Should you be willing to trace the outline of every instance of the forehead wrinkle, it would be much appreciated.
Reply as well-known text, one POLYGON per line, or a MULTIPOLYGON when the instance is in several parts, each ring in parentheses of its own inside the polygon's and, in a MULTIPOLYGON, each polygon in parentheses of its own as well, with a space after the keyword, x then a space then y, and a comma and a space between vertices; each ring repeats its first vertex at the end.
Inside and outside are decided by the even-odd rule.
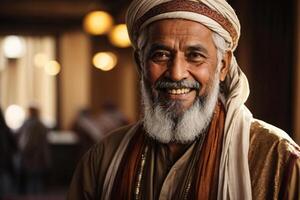
POLYGON ((151 44, 150 47, 150 51, 156 50, 159 49, 171 51, 173 49, 167 45, 166 45, 162 43, 155 42, 151 44))
MULTIPOLYGON (((187 48, 190 46, 202 46, 202 48, 198 48, 204 50, 207 42, 212 41, 212 31, 208 29, 204 26, 198 23, 194 22, 190 25, 197 28, 192 29, 188 27, 183 29, 180 25, 181 22, 185 22, 188 20, 178 20, 180 24, 176 23, 169 23, 170 27, 166 28, 163 22, 167 20, 162 20, 151 24, 147 27, 148 42, 155 43, 160 43, 166 46, 175 47, 179 44, 180 49, 187 48), (199 26, 199 31, 196 30, 199 26)), ((174 20, 169 20, 170 21, 176 21, 174 20)))
MULTIPOLYGON (((152 44, 160 44, 165 47, 162 49, 170 50, 174 53, 178 52, 182 52, 196 50, 206 54, 207 58, 215 56, 211 54, 211 47, 210 43, 214 43, 213 40, 213 32, 209 29, 203 25, 199 23, 187 20, 175 19, 167 19, 154 22, 150 24, 144 29, 145 41, 144 49, 143 54, 146 59, 145 54, 149 53, 152 44)), ((212 48, 216 48, 214 44, 212 48)))
POLYGON ((200 51, 206 54, 208 54, 208 50, 202 45, 200 44, 197 44, 193 45, 187 46, 187 51, 200 51))

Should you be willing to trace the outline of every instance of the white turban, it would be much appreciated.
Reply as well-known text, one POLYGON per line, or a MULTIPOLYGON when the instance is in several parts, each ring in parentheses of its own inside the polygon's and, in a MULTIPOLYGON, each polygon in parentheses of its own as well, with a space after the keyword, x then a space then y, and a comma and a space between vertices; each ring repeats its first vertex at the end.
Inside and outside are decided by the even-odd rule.
POLYGON ((230 45, 230 49, 233 50, 236 48, 240 34, 240 23, 232 7, 224 0, 213 0, 215 1, 207 0, 200 1, 194 0, 133 0, 127 12, 127 25, 130 38, 134 47, 137 47, 137 39, 143 28, 152 22, 162 19, 178 18, 182 19, 186 19, 198 22, 208 27, 208 28, 222 36, 230 45))
MULTIPOLYGON (((252 199, 251 194, 251 184, 248 160, 248 155, 251 123, 253 118, 251 113, 244 104, 248 97, 249 93, 249 88, 247 78, 239 67, 234 56, 232 56, 231 65, 226 80, 226 85, 229 91, 229 94, 226 99, 226 115, 224 135, 219 173, 218 199, 225 199, 238 200, 243 199, 247 200, 252 199)), ((185 19, 198 22, 204 25, 224 38, 229 45, 229 50, 233 52, 237 46, 240 33, 240 23, 232 7, 224 0, 133 0, 128 10, 127 17, 127 22, 128 30, 133 46, 137 49, 137 42, 142 29, 151 23, 158 20, 165 19, 185 19)))

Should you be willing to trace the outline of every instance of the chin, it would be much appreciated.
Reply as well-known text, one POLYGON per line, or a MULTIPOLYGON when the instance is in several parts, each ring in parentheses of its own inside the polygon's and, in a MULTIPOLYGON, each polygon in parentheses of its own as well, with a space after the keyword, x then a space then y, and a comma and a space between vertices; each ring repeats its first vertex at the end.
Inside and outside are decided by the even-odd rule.
POLYGON ((212 83, 211 87, 207 94, 198 95, 195 97, 197 93, 191 93, 193 96, 187 96, 188 98, 182 99, 156 92, 150 92, 152 91, 142 80, 141 85, 141 90, 144 113, 143 119, 143 125, 148 136, 162 143, 176 142, 179 143, 187 143, 196 140, 199 136, 205 132, 211 120, 215 106, 217 102, 219 90, 219 80, 217 74, 212 83))
POLYGON ((198 98, 197 98, 194 96, 193 98, 179 97, 167 95, 160 93, 156 92, 151 94, 152 96, 153 106, 160 105, 164 110, 172 112, 175 112, 179 114, 182 114, 189 109, 194 105, 198 98))

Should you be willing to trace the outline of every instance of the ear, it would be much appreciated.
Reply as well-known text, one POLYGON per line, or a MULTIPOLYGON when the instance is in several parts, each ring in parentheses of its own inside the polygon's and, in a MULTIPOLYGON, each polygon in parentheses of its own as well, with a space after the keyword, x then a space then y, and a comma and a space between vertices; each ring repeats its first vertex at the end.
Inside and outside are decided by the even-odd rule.
POLYGON ((222 65, 220 71, 220 81, 224 81, 229 70, 229 68, 231 64, 232 52, 230 51, 226 51, 223 57, 222 61, 222 65))
POLYGON ((135 62, 137 66, 137 69, 140 77, 141 77, 143 72, 142 65, 139 53, 136 51, 134 51, 134 56, 135 62))

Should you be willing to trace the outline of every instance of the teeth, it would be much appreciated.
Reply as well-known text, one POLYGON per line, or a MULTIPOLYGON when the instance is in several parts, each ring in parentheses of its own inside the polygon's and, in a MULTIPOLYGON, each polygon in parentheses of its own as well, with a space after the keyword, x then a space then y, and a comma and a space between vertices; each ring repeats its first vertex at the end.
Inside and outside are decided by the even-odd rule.
POLYGON ((181 88, 183 89, 172 89, 168 90, 168 93, 171 94, 175 94, 176 95, 189 93, 191 89, 185 88, 181 88))

